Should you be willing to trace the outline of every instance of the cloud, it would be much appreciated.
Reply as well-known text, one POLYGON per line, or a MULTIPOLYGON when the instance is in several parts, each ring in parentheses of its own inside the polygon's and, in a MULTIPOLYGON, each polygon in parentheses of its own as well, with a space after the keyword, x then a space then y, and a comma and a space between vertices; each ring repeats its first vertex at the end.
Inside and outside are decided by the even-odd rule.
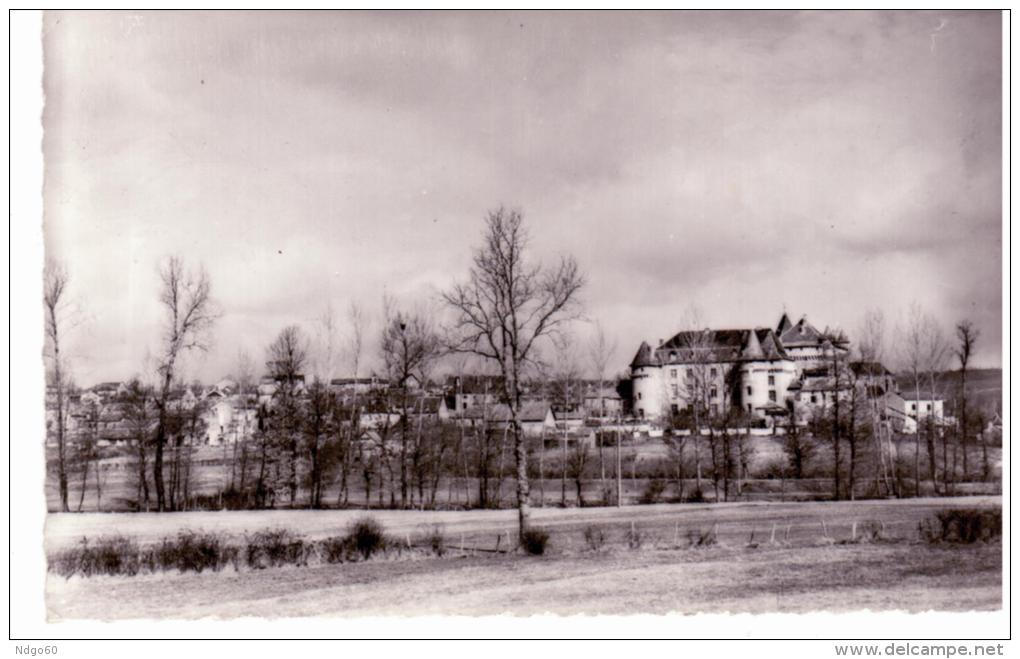
POLYGON ((97 356, 89 372, 101 380, 133 374, 158 337, 155 266, 163 255, 178 252, 209 269, 223 312, 216 349, 194 367, 207 380, 229 370, 239 342, 258 355, 280 326, 313 318, 327 301, 342 309, 350 299, 377 308, 384 290, 409 299, 444 287, 466 272, 485 210, 501 203, 522 207, 531 226, 535 258, 574 253, 590 277, 585 300, 629 354, 652 327, 668 336, 688 302, 698 301, 716 321, 734 325, 772 324, 784 304, 825 324, 854 327, 866 306, 895 310, 916 298, 948 326, 966 314, 982 322, 981 360, 991 365, 1001 359, 1001 34, 998 14, 961 12, 317 13, 47 13, 46 20, 46 246, 69 263, 78 295, 87 299, 98 325, 81 350, 97 356), (929 34, 946 18, 933 52, 929 34))

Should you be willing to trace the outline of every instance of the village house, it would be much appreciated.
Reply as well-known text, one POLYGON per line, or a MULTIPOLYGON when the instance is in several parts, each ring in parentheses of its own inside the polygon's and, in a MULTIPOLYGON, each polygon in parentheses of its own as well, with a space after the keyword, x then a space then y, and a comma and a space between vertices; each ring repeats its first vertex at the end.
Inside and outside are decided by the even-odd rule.
MULTIPOLYGON (((539 436, 547 432, 554 432, 556 428, 556 421, 551 407, 547 402, 539 401, 528 401, 523 403, 518 415, 522 433, 529 436, 539 436)), ((502 403, 494 405, 469 409, 459 417, 460 423, 470 428, 479 428, 486 427, 490 428, 507 429, 512 421, 511 411, 508 405, 502 403)))

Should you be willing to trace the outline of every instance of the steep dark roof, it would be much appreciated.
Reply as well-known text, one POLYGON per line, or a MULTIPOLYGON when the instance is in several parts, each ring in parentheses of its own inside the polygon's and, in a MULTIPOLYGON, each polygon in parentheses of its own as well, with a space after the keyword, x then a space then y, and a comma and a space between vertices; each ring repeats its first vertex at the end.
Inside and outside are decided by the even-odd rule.
POLYGON ((643 341, 631 363, 631 368, 636 368, 646 366, 654 366, 656 363, 653 357, 652 350, 647 342, 643 341))
POLYGON ((734 329, 689 331, 681 332, 662 344, 656 352, 659 363, 691 363, 699 359, 708 362, 724 362, 742 359, 780 359, 786 357, 785 351, 776 339, 773 331, 767 327, 755 329, 734 329))
POLYGON ((788 330, 792 327, 792 323, 789 318, 786 312, 784 311, 779 322, 777 326, 776 333, 781 336, 788 330))
POLYGON ((748 360, 758 360, 764 358, 764 353, 756 331, 747 331, 747 339, 741 352, 741 357, 748 360))
POLYGON ((780 340, 785 347, 802 347, 819 345, 824 339, 823 334, 808 322, 806 316, 800 319, 797 324, 782 332, 780 336, 780 340))

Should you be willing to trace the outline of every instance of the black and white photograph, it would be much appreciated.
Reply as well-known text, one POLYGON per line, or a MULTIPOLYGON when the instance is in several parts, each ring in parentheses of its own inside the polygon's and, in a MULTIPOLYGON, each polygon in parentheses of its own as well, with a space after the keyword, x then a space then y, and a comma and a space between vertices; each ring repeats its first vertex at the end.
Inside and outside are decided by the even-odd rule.
POLYGON ((1004 188, 1007 10, 445 10, 45 10, 36 15, 39 183, 36 214, 12 211, 10 221, 37 233, 38 257, 20 255, 12 320, 28 329, 10 378, 25 404, 11 414, 39 419, 10 438, 37 470, 23 474, 9 502, 32 495, 19 514, 42 533, 30 548, 41 566, 20 586, 42 601, 40 628, 55 639, 93 624, 103 638, 118 638, 138 622, 217 627, 331 620, 336 636, 377 636, 426 618, 458 622, 435 634, 497 637, 545 619, 542 636, 869 638, 1008 638, 1008 404, 1008 331, 1004 188))

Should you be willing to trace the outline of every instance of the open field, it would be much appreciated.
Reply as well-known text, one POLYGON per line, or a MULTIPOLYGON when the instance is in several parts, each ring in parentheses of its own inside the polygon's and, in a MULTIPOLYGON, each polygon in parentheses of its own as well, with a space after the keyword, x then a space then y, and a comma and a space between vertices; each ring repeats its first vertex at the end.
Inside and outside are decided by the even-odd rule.
MULTIPOLYGON (((200 574, 161 573, 131 577, 47 578, 47 600, 51 618, 209 617, 460 613, 648 613, 714 611, 797 611, 879 609, 987 610, 1001 608, 1001 543, 962 546, 917 543, 917 522, 944 507, 989 507, 1002 505, 998 497, 970 498, 792 504, 758 503, 654 506, 535 511, 534 523, 550 532, 550 550, 542 557, 474 551, 495 548, 498 537, 514 527, 514 511, 425 512, 381 511, 372 513, 393 537, 412 539, 426 524, 441 523, 452 551, 445 558, 383 559, 361 563, 200 574), (853 522, 881 524, 888 542, 846 544, 853 522), (608 533, 606 549, 598 554, 586 549, 583 528, 596 523, 608 533), (718 545, 688 548, 687 532, 717 528, 718 545), (623 539, 632 524, 644 536, 640 549, 628 549, 623 539)), ((49 515, 45 532, 48 553, 70 545, 82 537, 121 533, 146 544, 183 529, 215 530, 233 538, 267 527, 286 527, 313 539, 342 533, 359 511, 269 511, 216 513, 49 515)))

